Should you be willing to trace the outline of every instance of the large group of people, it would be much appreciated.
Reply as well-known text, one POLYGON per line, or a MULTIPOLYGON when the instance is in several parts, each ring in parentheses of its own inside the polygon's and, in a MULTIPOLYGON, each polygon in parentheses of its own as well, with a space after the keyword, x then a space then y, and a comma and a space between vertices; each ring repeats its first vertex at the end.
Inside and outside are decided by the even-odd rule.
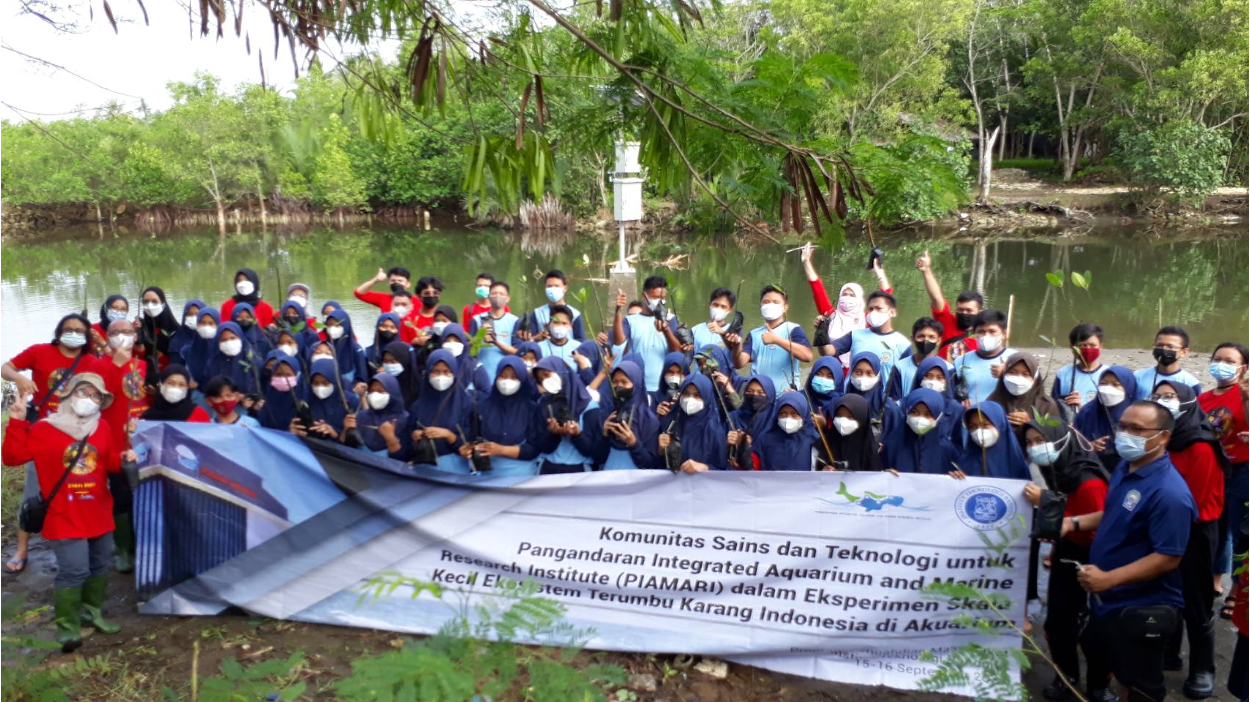
MULTIPOLYGON (((292 283, 281 301, 265 301, 256 272, 238 270, 232 297, 215 306, 197 298, 184 301, 180 315, 162 289, 148 286, 134 303, 120 294, 106 298, 95 321, 78 312, 59 319, 49 343, 34 344, 3 365, 3 378, 17 384, 2 452, 5 465, 27 465, 27 495, 48 501, 43 533, 57 555, 55 622, 64 650, 81 644, 81 624, 116 632, 101 614, 106 568, 133 569, 134 535, 124 466, 136 460, 129 442, 137 421, 211 422, 290 432, 453 473, 522 476, 598 470, 665 469, 675 472, 832 470, 981 476, 1026 480, 1025 495, 1043 514, 1062 515, 1041 538, 1054 539, 1045 631, 1060 674, 1043 693, 1050 700, 1069 698, 1080 682, 1078 648, 1086 654, 1086 698, 1109 701, 1112 675, 1132 699, 1162 699, 1164 670, 1181 665, 1182 635, 1189 643, 1185 694, 1197 700, 1214 694, 1215 607, 1234 552, 1245 552, 1247 457, 1247 347, 1235 341, 1218 344, 1210 356, 1209 387, 1180 366, 1190 350, 1186 331, 1166 325, 1153 337, 1153 365, 1136 369, 1101 362, 1105 331, 1093 322, 1078 324, 1069 335, 1072 362, 1048 373, 1034 356, 1010 347, 1009 317, 970 289, 947 301, 926 252, 916 263, 932 311, 903 325, 889 279, 875 258, 876 291, 847 281, 830 301, 807 246, 801 257, 819 315, 810 327, 788 316, 791 292, 773 284, 758 290, 759 325, 747 327, 737 292, 722 286, 709 293, 707 319, 679 320, 668 306, 668 280, 646 277, 640 298, 611 290, 605 329, 594 329, 570 301, 568 277, 554 269, 543 278, 545 304, 513 311, 510 283, 483 272, 474 279, 471 299, 459 310, 444 302, 445 283, 433 274, 415 280, 402 265, 381 270, 354 290, 355 297, 380 309, 367 326, 331 299, 315 305, 310 286, 292 283)), ((28 536, 23 533, 7 571, 25 567, 28 536)), ((1220 615, 1231 614, 1232 598, 1220 601, 1220 615)))

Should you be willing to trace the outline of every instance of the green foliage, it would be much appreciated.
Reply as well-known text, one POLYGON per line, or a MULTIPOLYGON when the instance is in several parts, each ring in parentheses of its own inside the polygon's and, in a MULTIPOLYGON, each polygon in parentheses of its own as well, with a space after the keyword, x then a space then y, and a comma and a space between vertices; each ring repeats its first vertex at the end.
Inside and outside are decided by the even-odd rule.
POLYGON ((1199 203, 1222 184, 1225 162, 1230 146, 1228 138, 1222 131, 1188 121, 1173 121, 1149 128, 1127 131, 1119 136, 1116 157, 1123 169, 1130 184, 1149 200, 1164 197, 1187 203, 1199 203))
POLYGON ((327 211, 342 209, 356 210, 369 208, 365 198, 365 184, 363 179, 354 173, 346 149, 349 136, 338 115, 331 114, 328 125, 322 131, 321 152, 316 159, 311 185, 313 203, 327 211))
POLYGON ((0 637, 0 656, 3 660, 4 685, 0 687, 0 699, 4 702, 68 702, 66 675, 58 669, 42 665, 48 655, 61 647, 56 642, 42 640, 28 635, 11 633, 12 628, 31 618, 38 617, 39 612, 26 609, 26 595, 19 593, 4 599, 0 609, 0 618, 7 632, 0 637))
MULTIPOLYGON (((297 651, 285 659, 277 658, 253 664, 245 667, 231 657, 220 662, 220 675, 198 680, 198 699, 203 702, 246 702, 252 700, 272 699, 278 702, 289 702, 299 698, 306 690, 306 683, 298 679, 306 665, 303 654, 297 651)), ((180 698, 166 687, 165 693, 166 699, 176 701, 180 698)))

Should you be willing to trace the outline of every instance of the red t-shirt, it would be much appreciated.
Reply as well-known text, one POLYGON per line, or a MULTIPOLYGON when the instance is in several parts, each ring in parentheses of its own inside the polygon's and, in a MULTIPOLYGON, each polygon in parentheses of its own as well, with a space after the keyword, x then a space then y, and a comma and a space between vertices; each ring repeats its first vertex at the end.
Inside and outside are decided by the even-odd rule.
MULTIPOLYGON (((462 307, 461 324, 467 331, 470 321, 479 314, 491 312, 490 302, 480 305, 475 301, 462 307)), ((507 312, 509 311, 506 305, 503 311, 507 312)))
POLYGON ((150 407, 150 398, 146 395, 145 381, 146 363, 134 357, 121 366, 117 366, 110 357, 99 361, 99 372, 105 382, 106 389, 114 396, 112 403, 102 411, 102 416, 111 428, 113 445, 119 452, 129 447, 129 438, 126 430, 129 419, 137 419, 150 407))
POLYGON ((1203 522, 1217 520, 1222 514, 1224 502, 1224 473, 1210 444, 1205 442, 1196 442, 1180 452, 1169 451, 1171 461, 1188 485, 1198 509, 1198 518, 1194 521, 1203 522))
MULTIPOLYGON (((965 333, 959 330, 956 317, 950 308, 949 301, 946 301, 941 310, 932 309, 932 317, 943 325, 942 343, 965 333)), ((967 352, 977 350, 977 343, 974 336, 970 335, 966 338, 940 347, 939 354, 942 359, 949 360, 967 352)))
POLYGON ((393 294, 369 291, 364 293, 354 292, 354 296, 359 300, 378 307, 382 313, 390 312, 392 308, 393 294))
MULTIPOLYGON (((275 314, 273 309, 265 300, 260 300, 253 305, 257 322, 263 328, 274 324, 275 320, 275 314)), ((222 303, 219 309, 220 313, 220 318, 223 322, 228 321, 232 321, 232 314, 236 301, 231 298, 222 303)))
MULTIPOLYGON (((112 442, 112 430, 102 417, 82 451, 75 466, 48 507, 42 535, 46 539, 68 539, 93 538, 114 531, 113 502, 107 483, 106 473, 120 471, 120 452, 112 442)), ((15 466, 34 460, 42 496, 46 499, 67 468, 67 463, 76 450, 77 440, 43 420, 30 425, 24 419, 10 418, 0 453, 4 465, 15 466)))
MULTIPOLYGON (((1064 517, 1076 517, 1102 511, 1104 508, 1106 496, 1108 492, 1108 483, 1098 478, 1092 478, 1082 483, 1075 492, 1069 495, 1065 506, 1064 517)), ((1078 532, 1070 532, 1065 538, 1075 544, 1087 547, 1091 546, 1097 530, 1083 531, 1078 532)))
POLYGON ((1219 435, 1222 448, 1232 463, 1245 463, 1250 461, 1250 445, 1240 439, 1237 434, 1247 431, 1247 419, 1242 393, 1236 385, 1221 394, 1216 394, 1214 390, 1209 390, 1199 395, 1197 399, 1207 418, 1219 435))
MULTIPOLYGON (((38 403, 44 400, 50 387, 56 384, 74 362, 75 357, 66 357, 55 343, 42 343, 29 346, 10 361, 17 370, 29 370, 36 389, 33 402, 38 403)), ((82 357, 75 369, 75 374, 87 372, 100 372, 97 366, 101 361, 88 353, 82 357)), ((55 393, 39 408, 39 418, 45 417, 59 406, 60 399, 55 393)), ((61 386, 59 392, 63 392, 68 385, 68 378, 61 386)))

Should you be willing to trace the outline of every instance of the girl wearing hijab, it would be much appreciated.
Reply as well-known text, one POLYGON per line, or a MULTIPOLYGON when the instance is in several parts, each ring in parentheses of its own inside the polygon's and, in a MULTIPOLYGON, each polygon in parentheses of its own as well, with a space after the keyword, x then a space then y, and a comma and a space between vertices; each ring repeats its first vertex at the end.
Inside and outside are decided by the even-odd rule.
POLYGON ((252 305, 257 323, 263 328, 274 324, 274 312, 271 306, 260 297, 260 289, 259 278, 255 271, 249 268, 243 268, 236 271, 234 286, 236 293, 233 297, 223 302, 220 308, 220 313, 223 318, 233 319, 233 309, 236 304, 245 303, 252 305))
MULTIPOLYGON (((1042 424, 1031 420, 1024 427, 1025 443, 1030 460, 1037 464, 1050 490, 1030 482, 1025 486, 1024 495, 1034 506, 1053 499, 1064 500, 1064 519, 1102 511, 1108 490, 1108 476, 1099 459, 1075 431, 1064 424, 1042 424)), ((1080 666, 1077 646, 1084 623, 1088 616, 1088 596, 1076 578, 1080 568, 1072 563, 1088 563, 1095 530, 1071 531, 1055 542, 1048 588, 1047 615, 1044 626, 1047 640, 1054 662, 1060 671, 1044 692, 1046 699, 1058 699, 1069 696, 1069 683, 1074 689, 1080 680, 1080 666)), ((1110 699, 1105 689, 1110 678, 1105 652, 1094 648, 1082 646, 1086 656, 1088 670, 1085 699, 1098 701, 1110 699)))
POLYGON ((955 462, 959 469, 951 472, 952 476, 961 479, 969 475, 977 476, 1029 480, 1031 475, 1028 465, 1003 408, 995 402, 986 400, 973 406, 964 413, 963 422, 966 432, 963 438, 963 448, 955 462))
POLYGON ((825 470, 879 471, 883 469, 879 454, 879 446, 871 427, 871 419, 868 402, 864 397, 852 394, 842 396, 834 405, 831 420, 833 431, 827 432, 829 444, 835 459, 839 462, 834 466, 824 466, 825 470))
POLYGON ((207 372, 208 361, 218 349, 216 340, 220 319, 217 311, 211 307, 204 307, 197 313, 195 335, 182 350, 183 364, 191 375, 193 389, 213 378, 207 372))
POLYGON ((134 459, 133 452, 124 452, 112 442, 112 432, 99 413, 113 401, 100 376, 86 371, 69 379, 62 403, 45 420, 30 424, 26 421, 26 399, 20 393, 11 407, 0 456, 5 466, 17 466, 33 461, 40 492, 48 502, 42 536, 52 547, 58 566, 54 582, 54 620, 62 652, 69 653, 82 646, 81 625, 85 623, 104 634, 117 634, 121 629, 103 619, 101 611, 106 595, 108 558, 112 549, 113 503, 107 480, 108 474, 120 472, 120 459, 134 459), (53 497, 52 490, 69 473, 68 460, 74 459, 72 480, 65 480, 53 497))
POLYGON ((185 355, 187 347, 191 345, 198 336, 196 332, 198 325, 200 312, 207 307, 204 301, 197 298, 186 301, 184 305, 179 329, 170 337, 168 346, 170 362, 185 366, 187 365, 185 355))
POLYGON ((158 372, 164 369, 170 362, 170 352, 178 350, 171 342, 175 334, 183 328, 168 305, 165 294, 160 287, 150 286, 144 289, 141 299, 141 313, 138 318, 140 335, 138 342, 143 347, 143 354, 154 361, 154 370, 158 372))
POLYGON ((516 356, 521 358, 527 369, 532 374, 534 369, 539 361, 543 358, 541 348, 536 342, 528 341, 520 342, 516 347, 516 356))
MULTIPOLYGON (((748 379, 742 389, 742 405, 731 414, 731 427, 727 435, 727 444, 739 446, 737 453, 739 457, 753 455, 751 450, 754 443, 769 426, 769 422, 772 418, 774 402, 776 398, 775 386, 770 376, 758 374, 748 379)), ((753 460, 750 464, 740 459, 731 467, 744 470, 758 469, 753 460)))
POLYGON ((595 382, 601 372, 603 360, 603 350, 596 339, 590 339, 580 343, 574 353, 574 357, 578 364, 578 373, 584 383, 589 387, 599 387, 595 382))
POLYGON ((471 353, 469 339, 462 326, 453 322, 444 327, 441 337, 441 348, 451 353, 456 359, 456 373, 463 387, 482 398, 488 394, 492 385, 491 380, 471 353))
POLYGON ((675 410, 677 395, 689 372, 689 362, 684 352, 679 351, 668 353, 664 358, 660 389, 651 394, 651 406, 657 408, 657 412, 661 410, 665 413, 675 410), (660 407, 667 402, 668 407, 662 408, 660 407))
MULTIPOLYGON (((909 392, 919 389, 928 389, 937 393, 945 401, 945 407, 932 407, 932 417, 939 418, 937 428, 944 438, 953 442, 962 439, 962 417, 964 410, 963 404, 953 398, 955 382, 953 370, 947 362, 939 357, 930 357, 922 361, 917 367, 909 392)), ((908 410, 904 407, 904 415, 908 410)))
POLYGON ((1086 403, 1078 412, 1073 425, 1093 446, 1108 473, 1113 473, 1120 459, 1114 448, 1114 433, 1121 416, 1137 395, 1137 382, 1133 371, 1125 366, 1109 366, 1098 379, 1098 400, 1086 403))
MULTIPOLYGON (((1188 484, 1198 511, 1179 567, 1184 603, 1181 611, 1189 644, 1189 673, 1183 688, 1187 697, 1195 699, 1212 694, 1215 670, 1213 605, 1216 593, 1212 585, 1211 573, 1219 543, 1219 520, 1224 508, 1224 477, 1232 468, 1219 443, 1219 436, 1207 421, 1193 389, 1180 380, 1163 380, 1155 386, 1151 399, 1169 410, 1176 423, 1167 447, 1172 464, 1188 484)), ((1168 642, 1165 659, 1180 660, 1182 634, 1178 626, 1168 642)))
POLYGON ((594 462, 595 439, 586 432, 585 414, 596 405, 579 377, 563 360, 557 357, 547 357, 539 361, 532 374, 541 394, 532 413, 530 443, 541 455, 541 475, 588 471, 594 462))
POLYGON ((682 385, 679 403, 680 413, 673 431, 660 434, 658 443, 662 457, 676 436, 680 442, 680 457, 675 465, 667 465, 668 469, 691 473, 704 472, 710 470, 724 470, 728 468, 726 436, 727 430, 716 404, 714 383, 706 376, 701 373, 691 375, 682 385))
POLYGON ((538 474, 538 450, 528 442, 534 390, 522 361, 514 356, 501 358, 497 366, 494 382, 485 398, 477 403, 468 436, 471 443, 461 445, 459 453, 467 461, 472 461, 474 455, 489 457, 492 475, 509 476, 533 476, 538 474))
POLYGON ((190 376, 185 367, 171 363, 160 375, 160 383, 157 395, 153 398, 151 406, 142 414, 141 419, 149 421, 174 421, 207 423, 211 421, 207 412, 192 401, 189 388, 190 376))
POLYGON ((353 388, 357 382, 362 383, 366 382, 369 376, 364 350, 356 340, 352 328, 350 317, 344 310, 333 310, 325 319, 326 342, 332 348, 334 358, 337 364, 343 388, 353 388))
MULTIPOLYGON (((900 473, 947 474, 953 471, 958 452, 947 431, 943 429, 945 419, 944 414, 949 411, 952 401, 935 390, 927 388, 913 389, 904 399, 902 409, 907 419, 892 428, 883 440, 882 459, 883 465, 900 473)), ((954 403, 961 414, 963 409, 959 403, 954 403)))
POLYGON ((365 351, 367 364, 372 373, 381 367, 381 357, 387 345, 399 339, 399 332, 402 322, 398 316, 393 313, 383 313, 376 319, 373 343, 365 351))
POLYGON ((796 391, 787 391, 777 398, 770 412, 770 419, 763 422, 751 447, 752 454, 758 461, 758 469, 766 471, 811 471, 816 463, 816 458, 823 450, 817 431, 810 420, 811 412, 806 398, 803 393, 796 391))
POLYGON ((107 330, 112 321, 121 320, 127 320, 129 315, 129 304, 127 298, 119 294, 108 295, 102 306, 100 312, 100 322, 91 326, 91 334, 92 352, 97 356, 103 356, 108 355, 107 330))
POLYGON ((408 417, 401 388, 398 379, 386 372, 379 372, 369 383, 365 399, 364 408, 345 418, 344 429, 357 428, 365 444, 359 448, 378 455, 387 456, 387 441, 378 428, 389 422, 393 428, 405 426, 408 417))
POLYGON ((601 439, 600 445, 607 449, 601 452, 603 470, 651 469, 662 465, 657 453, 657 440, 660 424, 655 412, 648 404, 644 372, 636 362, 623 359, 612 372, 610 378, 611 390, 602 397, 609 398, 613 405, 598 408, 596 421, 592 423, 601 439))
POLYGON ((269 353, 273 348, 272 344, 262 328, 257 323, 257 318, 253 307, 248 303, 239 303, 233 307, 231 320, 242 329, 245 340, 257 355, 263 356, 269 353))
MULTIPOLYGON (((338 301, 328 300, 322 305, 321 315, 323 319, 327 319, 332 312, 344 310, 338 301)), ((317 333, 319 339, 324 340, 328 339, 324 326, 317 333)))
POLYGON ((1003 407, 1019 443, 1024 446, 1025 426, 1037 416, 1062 420, 1064 416, 1055 400, 1046 391, 1044 385, 1045 377, 1041 372, 1036 359, 1030 354, 1018 351, 1007 356, 1004 362, 1004 370, 999 378, 995 391, 987 398, 1003 407))
MULTIPOLYGON (((210 378, 220 375, 228 376, 245 395, 257 395, 261 393, 260 371, 261 357, 253 352, 246 340, 243 330, 233 322, 224 322, 217 327, 216 338, 216 347, 207 360, 204 377, 210 378)), ((293 368, 298 369, 297 363, 293 368)))
POLYGON ((866 351, 852 356, 851 370, 846 379, 845 394, 861 396, 867 403, 869 420, 874 436, 878 440, 903 420, 899 408, 887 399, 881 376, 881 360, 874 352, 866 351))
POLYGON ((381 356, 381 366, 377 374, 385 373, 395 378, 400 389, 404 402, 404 407, 410 407, 416 400, 419 394, 421 385, 421 378, 415 366, 413 349, 409 344, 400 340, 386 345, 381 356))
POLYGON ((409 409, 408 421, 397 433, 394 426, 387 423, 379 426, 379 432, 386 440, 391 458, 408 462, 423 461, 422 465, 435 465, 438 471, 468 475, 471 471, 470 465, 458 452, 462 439, 460 432, 468 423, 472 400, 468 392, 458 381, 455 374, 456 358, 447 351, 439 348, 430 355, 428 368, 417 400, 409 409))
POLYGON ((290 423, 289 430, 297 436, 311 436, 332 441, 342 441, 345 417, 359 403, 355 395, 349 395, 337 384, 335 363, 330 360, 320 360, 312 364, 309 374, 309 382, 308 403, 312 424, 306 428, 296 419, 290 423))
POLYGON ((291 427, 297 418, 299 404, 306 402, 307 392, 300 369, 300 362, 295 358, 277 352, 268 383, 263 392, 264 402, 257 414, 262 427, 283 431, 291 431, 291 427))
MULTIPOLYGON (((816 285, 821 283, 818 277, 813 283, 813 293, 816 298, 821 316, 828 318, 828 330, 825 338, 831 341, 839 338, 853 331, 866 328, 865 301, 862 285, 852 282, 844 284, 840 290, 836 307, 831 306, 821 306, 822 300, 825 305, 829 305, 822 285, 817 296, 816 285)), ((851 354, 848 352, 836 358, 840 364, 847 365, 851 354)))
POLYGON ((845 381, 842 363, 837 358, 829 356, 821 356, 813 366, 806 382, 806 388, 808 396, 815 405, 812 409, 821 415, 826 422, 833 416, 833 405, 842 397, 845 381))
POLYGON ((279 327, 291 335, 298 348, 295 354, 287 353, 294 356, 303 353, 308 346, 316 342, 320 338, 317 332, 309 326, 311 318, 306 318, 306 308, 298 302, 289 300, 281 306, 281 323, 279 327))

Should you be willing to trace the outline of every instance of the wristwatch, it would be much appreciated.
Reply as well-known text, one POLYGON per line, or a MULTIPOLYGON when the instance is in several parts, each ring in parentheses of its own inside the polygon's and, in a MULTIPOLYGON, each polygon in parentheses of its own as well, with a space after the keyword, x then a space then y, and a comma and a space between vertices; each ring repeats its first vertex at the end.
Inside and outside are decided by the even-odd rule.
POLYGON ((1072 524, 1074 532, 1080 532, 1081 530, 1079 521, 1077 517, 1069 517, 1072 524))

